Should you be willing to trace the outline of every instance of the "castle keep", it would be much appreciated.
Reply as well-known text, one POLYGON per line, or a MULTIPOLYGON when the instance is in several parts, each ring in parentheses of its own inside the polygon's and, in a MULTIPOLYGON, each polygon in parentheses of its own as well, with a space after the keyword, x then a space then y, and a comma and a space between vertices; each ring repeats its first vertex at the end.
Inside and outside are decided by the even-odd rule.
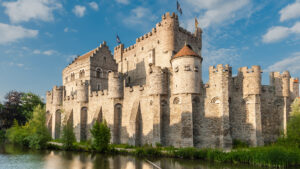
POLYGON ((89 130, 96 121, 106 121, 111 130, 112 138, 111 142, 116 144, 127 143, 134 145, 155 144, 160 143, 164 146, 187 147, 208 147, 231 148, 234 139, 245 141, 252 146, 258 146, 275 141, 283 130, 285 131, 291 103, 299 94, 299 79, 291 77, 288 71, 282 73, 276 72, 270 73, 270 85, 261 85, 261 67, 257 66, 239 68, 237 76, 232 76, 232 68, 228 65, 210 66, 209 71, 209 79, 207 83, 202 82, 202 63, 203 59, 201 55, 202 43, 202 30, 198 27, 193 34, 179 26, 178 15, 166 13, 152 31, 136 39, 136 43, 125 49, 123 43, 114 48, 113 56, 105 42, 95 49, 77 58, 62 71, 63 86, 55 87, 46 93, 47 126, 55 139, 60 137, 62 126, 69 122, 73 127, 77 140, 86 140, 90 138, 89 130))

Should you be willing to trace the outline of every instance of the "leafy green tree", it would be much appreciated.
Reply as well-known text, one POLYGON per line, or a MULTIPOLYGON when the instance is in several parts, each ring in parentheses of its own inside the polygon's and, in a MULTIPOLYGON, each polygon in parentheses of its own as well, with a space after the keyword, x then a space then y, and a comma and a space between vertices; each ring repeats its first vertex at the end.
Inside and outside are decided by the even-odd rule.
POLYGON ((21 106, 22 114, 26 119, 27 120, 31 119, 33 115, 33 110, 36 106, 40 105, 43 106, 45 105, 41 98, 37 95, 34 94, 30 92, 28 93, 23 93, 23 95, 21 97, 21 106))
POLYGON ((101 123, 100 124, 97 120, 90 131, 92 135, 92 148, 100 152, 105 152, 109 150, 109 145, 111 137, 110 130, 105 121, 101 123))
POLYGON ((68 123, 63 127, 62 140, 64 149, 69 150, 71 150, 73 147, 73 143, 76 142, 75 134, 74 134, 73 130, 73 126, 69 123, 68 123))
POLYGON ((26 124, 22 126, 21 127, 15 119, 13 126, 9 129, 7 131, 7 137, 10 142, 21 144, 25 146, 29 146, 31 148, 37 149, 41 149, 45 147, 47 142, 51 139, 50 133, 49 132, 46 126, 46 113, 45 108, 40 105, 33 109, 33 118, 26 123, 26 124))
POLYGON ((298 99, 296 99, 292 105, 292 112, 291 112, 287 127, 287 136, 286 134, 287 142, 291 145, 293 145, 300 146, 300 100, 298 99))
POLYGON ((46 112, 44 107, 40 105, 39 105, 33 109, 33 117, 28 123, 28 129, 30 133, 30 134, 27 138, 29 141, 29 147, 37 149, 40 149, 46 146, 46 144, 51 138, 48 128, 46 126, 46 112))
POLYGON ((39 105, 44 106, 42 99, 38 96, 32 93, 26 93, 15 91, 11 91, 6 94, 4 104, 1 106, 0 104, 0 129, 5 129, 10 128, 13 124, 14 119, 16 119, 20 125, 25 125, 26 122, 32 118, 33 112, 32 114, 34 107, 35 107, 39 105))

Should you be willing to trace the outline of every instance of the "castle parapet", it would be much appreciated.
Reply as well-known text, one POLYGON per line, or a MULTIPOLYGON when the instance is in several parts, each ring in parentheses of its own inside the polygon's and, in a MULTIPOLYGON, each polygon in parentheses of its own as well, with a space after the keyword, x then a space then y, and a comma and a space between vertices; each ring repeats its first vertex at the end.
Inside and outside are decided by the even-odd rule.
POLYGON ((270 75, 270 85, 275 86, 275 90, 276 96, 290 97, 290 79, 291 77, 289 72, 288 71, 284 71, 281 75, 280 72, 271 72, 270 75))
POLYGON ((245 67, 239 68, 238 73, 239 78, 242 78, 243 84, 243 94, 244 96, 253 95, 257 95, 261 94, 261 75, 262 71, 260 66, 252 66, 251 68, 245 67))

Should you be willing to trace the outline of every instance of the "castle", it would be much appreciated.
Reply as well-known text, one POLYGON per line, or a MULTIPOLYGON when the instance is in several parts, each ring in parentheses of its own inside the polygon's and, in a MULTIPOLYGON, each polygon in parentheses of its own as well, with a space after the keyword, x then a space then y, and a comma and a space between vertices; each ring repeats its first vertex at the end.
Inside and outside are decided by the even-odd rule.
POLYGON ((155 144, 159 143, 164 146, 187 147, 207 147, 228 149, 232 147, 233 140, 241 140, 252 146, 259 146, 275 141, 281 133, 285 131, 291 103, 299 94, 299 78, 292 78, 287 70, 281 74, 277 72, 270 73, 270 85, 261 85, 261 66, 244 67, 239 69, 237 76, 232 76, 232 68, 228 65, 210 66, 209 71, 209 80, 205 85, 202 80, 202 63, 203 59, 201 55, 202 43, 202 30, 198 27, 193 34, 179 26, 178 15, 166 13, 152 31, 136 39, 136 43, 125 49, 123 43, 114 48, 113 56, 105 41, 95 49, 77 58, 62 71, 63 86, 55 87, 46 93, 47 125, 55 140, 61 136, 62 126, 68 123, 73 125, 77 141, 88 140, 91 136, 89 130, 96 121, 106 121, 111 130, 112 137, 111 142, 116 144, 125 143, 133 145, 155 144))

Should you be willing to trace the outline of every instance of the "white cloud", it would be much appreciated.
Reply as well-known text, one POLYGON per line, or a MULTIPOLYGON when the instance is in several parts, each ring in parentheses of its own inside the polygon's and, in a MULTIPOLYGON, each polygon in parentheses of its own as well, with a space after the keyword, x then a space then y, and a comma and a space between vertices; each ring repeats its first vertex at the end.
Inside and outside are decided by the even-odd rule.
POLYGON ((280 14, 280 20, 281 22, 292 19, 300 17, 300 0, 296 0, 295 2, 296 3, 290 4, 284 8, 279 12, 280 14))
POLYGON ((203 52, 203 57, 204 57, 203 61, 203 65, 210 66, 218 64, 234 64, 234 63, 239 57, 238 53, 236 48, 221 48, 217 49, 204 49, 203 52))
POLYGON ((32 38, 37 36, 38 34, 38 30, 33 30, 24 28, 20 26, 16 26, 0 23, 0 44, 11 43, 11 42, 15 42, 21 39, 26 38, 32 38))
POLYGON ((292 73, 298 73, 299 76, 300 68, 300 52, 295 52, 297 53, 294 53, 289 57, 277 62, 272 65, 271 65, 265 70, 263 70, 267 72, 278 71, 282 71, 280 72, 287 70, 291 72, 292 73))
POLYGON ((129 0, 116 0, 117 3, 124 4, 126 5, 130 3, 129 0))
POLYGON ((57 51, 53 50, 48 50, 44 51, 38 50, 37 49, 33 51, 33 54, 37 54, 48 55, 48 56, 53 55, 59 53, 57 51))
POLYGON ((55 50, 48 50, 43 52, 44 55, 48 55, 49 56, 54 54, 57 53, 55 50))
MULTIPOLYGON (((203 28, 205 28, 209 27, 213 25, 218 25, 226 23, 231 23, 236 20, 238 20, 238 19, 249 15, 249 10, 251 6, 250 4, 250 0, 187 0, 185 8, 193 11, 186 11, 186 13, 194 13, 199 14, 200 12, 200 16, 197 17, 199 21, 199 25, 203 28)), ((188 29, 192 29, 191 28, 193 24, 193 19, 189 19, 188 22, 188 29)), ((195 14, 190 14, 193 15, 195 14)))
POLYGON ((79 32, 75 29, 71 29, 73 28, 66 27, 65 29, 64 27, 64 32, 67 32, 65 33, 70 32, 79 32))
POLYGON ((270 28, 264 36, 263 34, 262 41, 265 43, 270 43, 277 42, 285 38, 286 38, 292 34, 300 34, 300 22, 296 22, 293 27, 289 28, 289 27, 278 26, 270 28))
POLYGON ((84 6, 76 5, 73 10, 73 13, 78 17, 83 17, 84 16, 86 11, 86 7, 84 6))
POLYGON ((289 28, 280 26, 278 26, 270 28, 266 34, 264 35, 263 36, 263 42, 268 43, 276 42, 282 39, 287 37, 287 35, 288 37, 290 32, 289 28))
POLYGON ((5 12, 9 17, 12 23, 26 22, 32 20, 52 21, 54 19, 53 14, 54 10, 62 8, 62 5, 54 0, 16 0, 18 1, 8 2, 3 2, 2 4, 6 9, 5 8, 5 12))
POLYGON ((99 7, 97 3, 95 2, 90 2, 89 5, 93 10, 98 11, 99 7))
POLYGON ((156 16, 153 14, 152 13, 150 9, 142 7, 138 7, 133 9, 132 9, 129 16, 123 19, 123 21, 126 25, 130 26, 134 26, 138 25, 143 26, 147 26, 149 22, 150 22, 156 19, 156 16))

